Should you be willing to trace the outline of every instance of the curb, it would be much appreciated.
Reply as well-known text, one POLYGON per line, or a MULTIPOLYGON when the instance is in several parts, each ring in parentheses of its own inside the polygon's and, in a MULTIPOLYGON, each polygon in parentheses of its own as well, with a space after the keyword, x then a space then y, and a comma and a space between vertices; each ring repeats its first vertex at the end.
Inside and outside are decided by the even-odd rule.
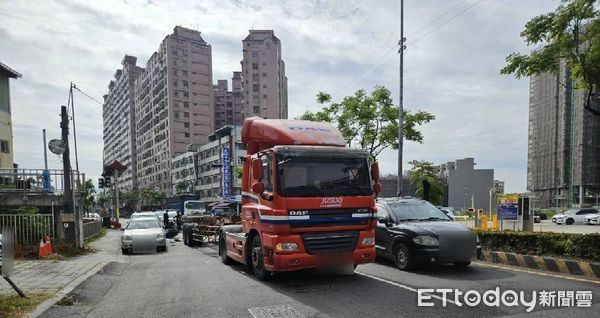
POLYGON ((487 251, 483 250, 481 254, 479 260, 487 262, 508 265, 564 274, 587 277, 593 279, 600 279, 600 263, 567 259, 562 259, 554 257, 546 257, 531 255, 527 255, 496 251, 487 251))
POLYGON ((43 302, 37 306, 35 310, 27 314, 27 316, 32 318, 37 317, 42 314, 51 307, 67 295, 72 291, 78 286, 90 277, 94 275, 102 269, 107 264, 103 263, 99 263, 90 270, 85 274, 75 279, 67 285, 62 289, 57 292, 53 297, 43 302))

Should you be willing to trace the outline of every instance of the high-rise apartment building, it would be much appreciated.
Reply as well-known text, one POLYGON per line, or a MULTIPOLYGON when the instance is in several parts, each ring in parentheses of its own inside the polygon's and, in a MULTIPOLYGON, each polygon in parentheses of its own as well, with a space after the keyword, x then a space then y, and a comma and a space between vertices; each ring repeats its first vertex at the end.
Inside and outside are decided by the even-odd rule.
POLYGON ((241 125, 243 120, 242 105, 241 106, 242 89, 241 84, 242 80, 241 76, 241 72, 233 72, 232 83, 232 89, 230 92, 227 80, 218 80, 216 85, 213 86, 214 91, 215 115, 215 130, 227 125, 241 125))
POLYGON ((285 74, 285 64, 282 58, 282 53, 281 42, 274 34, 273 30, 250 30, 248 36, 242 41, 243 45, 242 75, 243 81, 243 109, 245 117, 259 116, 265 118, 275 119, 279 118, 287 120, 288 114, 287 85, 287 78, 285 74))
POLYGON ((123 191, 128 191, 137 187, 136 163, 135 124, 134 93, 134 86, 135 80, 143 70, 143 68, 136 66, 137 57, 125 55, 121 63, 123 67, 115 72, 113 80, 111 80, 108 86, 108 94, 104 95, 103 114, 103 139, 104 143, 103 154, 103 163, 105 166, 117 161, 124 165, 126 169, 121 175, 119 179, 119 188, 123 191))
MULTIPOLYGON (((9 82, 11 78, 14 79, 21 78, 22 75, 4 64, 0 62, 0 169, 12 169, 14 166, 13 142, 12 119, 11 115, 12 109, 10 94, 10 87, 9 82)), ((0 177, 0 183, 5 184, 12 182, 11 178, 0 177)))
POLYGON ((600 116, 595 116, 584 109, 584 91, 579 89, 574 89, 570 74, 563 61, 557 74, 542 74, 532 77, 530 83, 528 162, 527 189, 535 193, 541 207, 562 206, 595 202, 595 194, 600 192, 600 116))
POLYGON ((137 137, 136 141, 138 182, 140 187, 170 192, 172 188, 171 171, 171 163, 172 157, 185 153, 189 144, 205 144, 214 128, 213 110, 212 63, 212 47, 202 39, 200 32, 177 26, 172 34, 165 37, 158 50, 150 57, 145 69, 136 81, 135 87, 136 93, 135 101, 137 137))

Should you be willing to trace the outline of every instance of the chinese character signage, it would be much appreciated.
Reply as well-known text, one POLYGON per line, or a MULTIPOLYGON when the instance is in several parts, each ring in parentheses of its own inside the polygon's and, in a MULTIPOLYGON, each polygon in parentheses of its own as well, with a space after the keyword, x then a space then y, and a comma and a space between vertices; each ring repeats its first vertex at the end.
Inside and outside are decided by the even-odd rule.
POLYGON ((230 199, 231 195, 231 182, 230 178, 231 178, 230 155, 230 149, 224 145, 222 148, 222 196, 224 200, 230 199))

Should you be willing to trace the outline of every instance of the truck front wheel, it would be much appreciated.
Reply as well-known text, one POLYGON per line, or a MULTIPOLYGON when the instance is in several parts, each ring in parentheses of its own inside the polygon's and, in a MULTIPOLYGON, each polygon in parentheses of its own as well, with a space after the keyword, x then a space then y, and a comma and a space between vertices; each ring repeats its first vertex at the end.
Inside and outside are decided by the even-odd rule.
POLYGON ((263 249, 259 235, 254 235, 252 242, 251 249, 251 261, 253 272, 256 278, 262 281, 267 280, 270 276, 271 273, 266 270, 264 266, 264 258, 263 249))

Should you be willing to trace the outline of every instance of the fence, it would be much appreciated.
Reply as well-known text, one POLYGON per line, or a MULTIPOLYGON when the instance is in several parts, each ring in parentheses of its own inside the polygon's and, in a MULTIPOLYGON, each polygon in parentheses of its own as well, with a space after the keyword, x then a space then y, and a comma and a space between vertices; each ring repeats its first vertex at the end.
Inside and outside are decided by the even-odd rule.
POLYGON ((37 243, 46 235, 54 236, 54 228, 53 226, 54 222, 53 215, 49 214, 0 214, 0 228, 3 226, 10 226, 14 228, 16 242, 22 244, 33 244, 37 243))
POLYGON ((99 220, 95 220, 91 221, 87 221, 83 223, 83 227, 84 239, 86 239, 93 236, 97 234, 101 231, 102 227, 102 222, 99 220))
MULTIPOLYGON (((31 192, 48 193, 61 194, 64 190, 64 179, 63 170, 53 169, 0 169, 0 192, 31 192)), ((77 181, 81 181, 79 173, 73 169, 71 177, 72 187, 76 191, 78 190, 77 181)))

